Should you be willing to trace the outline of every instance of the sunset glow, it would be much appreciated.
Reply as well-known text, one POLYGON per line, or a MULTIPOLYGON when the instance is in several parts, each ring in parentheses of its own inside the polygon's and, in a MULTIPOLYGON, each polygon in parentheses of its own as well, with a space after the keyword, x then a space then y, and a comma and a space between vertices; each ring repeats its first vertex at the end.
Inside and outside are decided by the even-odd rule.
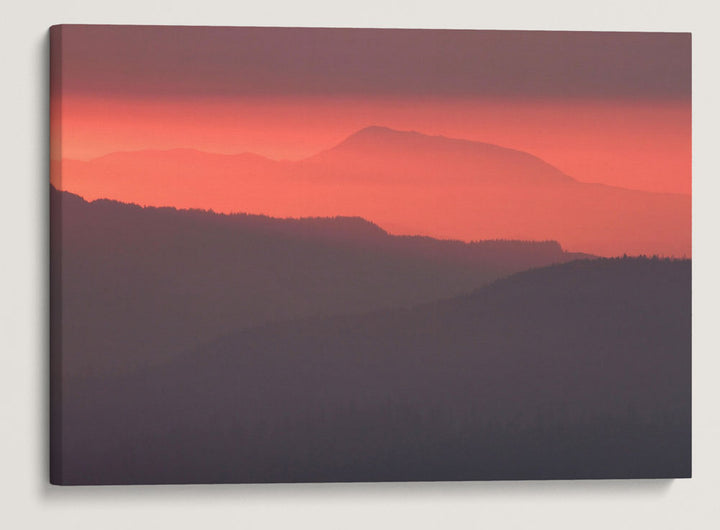
POLYGON ((505 32, 386 32, 372 29, 348 32, 245 28, 239 32, 218 28, 209 33, 197 28, 124 29, 91 27, 63 33, 63 75, 54 85, 51 128, 54 166, 53 184, 91 199, 109 198, 149 205, 262 214, 280 217, 353 215, 363 217, 392 232, 469 240, 492 238, 553 239, 572 250, 611 255, 622 252, 690 255, 691 131, 687 42, 684 35, 505 32), (647 192, 679 194, 668 211, 661 196, 636 196, 600 189, 602 194, 513 187, 498 191, 479 184, 493 167, 454 160, 452 153, 438 152, 425 162, 398 159, 391 150, 367 166, 364 151, 343 160, 332 171, 305 163, 370 126, 491 144, 537 158, 576 181, 647 192), (162 151, 189 149, 208 154, 190 162, 176 150, 172 161, 162 151), (395 173, 412 172, 412 178, 400 188, 391 184, 395 173), (192 49, 176 49, 177 31, 196 44, 192 49), (456 171, 470 179, 461 192, 451 184, 456 171), (348 178, 347 173, 362 165, 368 172, 348 178), (321 190, 312 179, 319 171, 324 177, 321 190), (212 154, 248 156, 219 158, 212 154), (475 205, 485 205, 482 216, 475 205))
POLYGON ((332 147, 357 130, 370 125, 382 125, 401 130, 414 130, 429 134, 480 141, 530 152, 579 180, 658 192, 691 193, 691 142, 690 105, 683 102, 522 101, 502 100, 459 100, 423 98, 352 99, 348 98, 258 98, 182 100, 109 99, 69 97, 63 99, 63 158, 87 160, 118 151, 188 147, 210 152, 233 154, 251 152, 275 159, 302 159, 332 147))

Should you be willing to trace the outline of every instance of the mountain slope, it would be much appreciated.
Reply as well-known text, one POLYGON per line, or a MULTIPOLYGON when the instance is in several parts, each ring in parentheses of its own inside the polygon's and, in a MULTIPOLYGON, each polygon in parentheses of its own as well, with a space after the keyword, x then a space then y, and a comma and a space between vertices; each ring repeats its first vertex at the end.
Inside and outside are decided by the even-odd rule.
POLYGON ((437 480, 680 477, 690 474, 690 262, 638 259, 578 261, 520 273, 466 296, 416 307, 365 314, 271 324, 219 338, 166 365, 138 374, 74 381, 65 394, 63 420, 67 429, 64 478, 69 483, 437 480))
POLYGON ((280 219, 243 215, 220 215, 202 211, 180 211, 170 208, 147 208, 104 200, 88 203, 76 195, 51 190, 54 286, 58 303, 55 318, 62 319, 62 355, 64 372, 77 375, 131 370, 161 362, 194 345, 228 331, 272 321, 314 315, 347 313, 412 304, 466 292, 501 276, 530 267, 574 259, 576 255, 565 253, 556 242, 529 243, 494 241, 473 243, 390 236, 377 226, 358 218, 314 219, 280 219))
POLYGON ((494 145, 371 126, 356 133, 332 149, 298 162, 276 162, 248 155, 215 155, 180 151, 124 153, 86 162, 72 161, 55 162, 55 183, 88 199, 107 197, 141 204, 260 213, 277 217, 339 216, 364 217, 393 233, 423 235, 442 239, 479 240, 496 239, 557 240, 567 249, 608 256, 627 254, 691 255, 691 196, 651 193, 577 181, 531 154, 494 145))

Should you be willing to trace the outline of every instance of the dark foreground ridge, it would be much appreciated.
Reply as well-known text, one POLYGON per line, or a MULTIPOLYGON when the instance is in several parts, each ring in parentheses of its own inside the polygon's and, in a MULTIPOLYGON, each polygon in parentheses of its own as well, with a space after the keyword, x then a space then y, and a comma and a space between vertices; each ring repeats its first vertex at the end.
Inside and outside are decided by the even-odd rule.
POLYGON ((353 316, 313 318, 266 325, 224 336, 164 365, 125 376, 108 376, 72 381, 63 396, 64 447, 60 482, 71 484, 121 483, 376 481, 690 477, 691 263, 687 261, 628 258, 577 261, 520 273, 462 297, 405 309, 395 309, 353 316))
POLYGON ((119 373, 156 364, 220 335, 269 322, 304 317, 360 312, 410 305, 465 293, 496 279, 527 268, 572 260, 579 255, 564 252, 556 242, 485 241, 471 244, 427 238, 391 236, 376 225, 359 218, 278 219, 254 215, 223 215, 205 211, 146 207, 100 199, 90 203, 75 195, 52 190, 52 221, 54 318, 62 324, 62 362, 65 375, 119 373))

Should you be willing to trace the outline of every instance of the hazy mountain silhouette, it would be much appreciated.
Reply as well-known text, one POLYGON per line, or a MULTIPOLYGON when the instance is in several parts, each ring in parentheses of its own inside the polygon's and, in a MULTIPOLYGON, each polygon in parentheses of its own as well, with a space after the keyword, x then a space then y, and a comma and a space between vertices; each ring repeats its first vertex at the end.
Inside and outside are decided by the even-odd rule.
POLYGON ((357 132, 333 148, 306 159, 302 163, 317 165, 323 168, 332 170, 331 176, 343 176, 360 174, 367 179, 382 178, 383 183, 403 182, 422 185, 427 179, 433 179, 445 185, 462 184, 510 184, 543 185, 574 182, 571 178, 537 157, 524 152, 491 144, 439 136, 431 136, 412 131, 398 131, 386 127, 370 126, 357 132))
POLYGON ((190 347, 229 331, 273 321, 306 316, 356 312, 417 303, 464 293, 497 278, 530 267, 572 260, 580 255, 565 253, 556 242, 487 241, 468 244, 456 241, 438 241, 427 238, 391 236, 377 226, 360 218, 308 219, 276 219, 260 216, 216 214, 204 211, 179 211, 172 208, 147 208, 105 200, 88 203, 80 197, 52 189, 51 193, 55 311, 63 335, 56 354, 62 357, 64 374, 85 374, 126 371, 163 361, 190 347))
POLYGON ((690 475, 690 371, 691 319, 690 262, 643 259, 583 260, 520 273, 462 297, 403 309, 271 324, 224 336, 164 365, 133 375, 73 380, 63 395, 63 465, 53 480, 74 483, 337 481, 680 477, 690 475))
POLYGON ((87 162, 73 161, 55 162, 56 185, 90 199, 105 197, 142 204, 196 207, 226 212, 243 211, 280 217, 333 216, 358 216, 368 219, 393 232, 466 240, 490 239, 557 240, 567 248, 604 255, 637 254, 691 255, 691 198, 683 194, 661 194, 579 182, 542 160, 527 153, 490 144, 426 135, 374 126, 359 131, 331 149, 297 162, 276 162, 253 155, 217 155, 188 150, 152 151, 113 154, 87 162))

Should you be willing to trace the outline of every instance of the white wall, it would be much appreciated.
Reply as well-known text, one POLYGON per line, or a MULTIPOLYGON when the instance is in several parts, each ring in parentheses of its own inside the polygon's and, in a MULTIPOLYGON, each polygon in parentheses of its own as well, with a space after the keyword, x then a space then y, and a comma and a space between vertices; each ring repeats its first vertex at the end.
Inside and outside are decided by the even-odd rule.
POLYGON ((0 371, 1 469, 0 520, 10 528, 56 527, 67 528, 190 527, 239 524, 244 528, 264 527, 335 528, 450 528, 488 525, 492 528, 720 528, 719 489, 720 405, 720 350, 716 333, 718 289, 717 204, 720 194, 717 146, 720 142, 718 32, 719 11, 712 1, 606 1, 589 3, 565 0, 475 2, 366 0, 356 2, 299 0, 242 2, 207 0, 122 0, 104 3, 90 0, 30 0, 4 3, 0 39, 2 154, 0 226, 4 255, 0 277, 0 337, 3 363, 0 371), (693 31, 694 54, 694 427, 694 479, 673 481, 614 481, 324 485, 55 488, 47 485, 46 431, 47 281, 47 202, 47 121, 46 28, 54 23, 121 23, 452 28, 693 31))

